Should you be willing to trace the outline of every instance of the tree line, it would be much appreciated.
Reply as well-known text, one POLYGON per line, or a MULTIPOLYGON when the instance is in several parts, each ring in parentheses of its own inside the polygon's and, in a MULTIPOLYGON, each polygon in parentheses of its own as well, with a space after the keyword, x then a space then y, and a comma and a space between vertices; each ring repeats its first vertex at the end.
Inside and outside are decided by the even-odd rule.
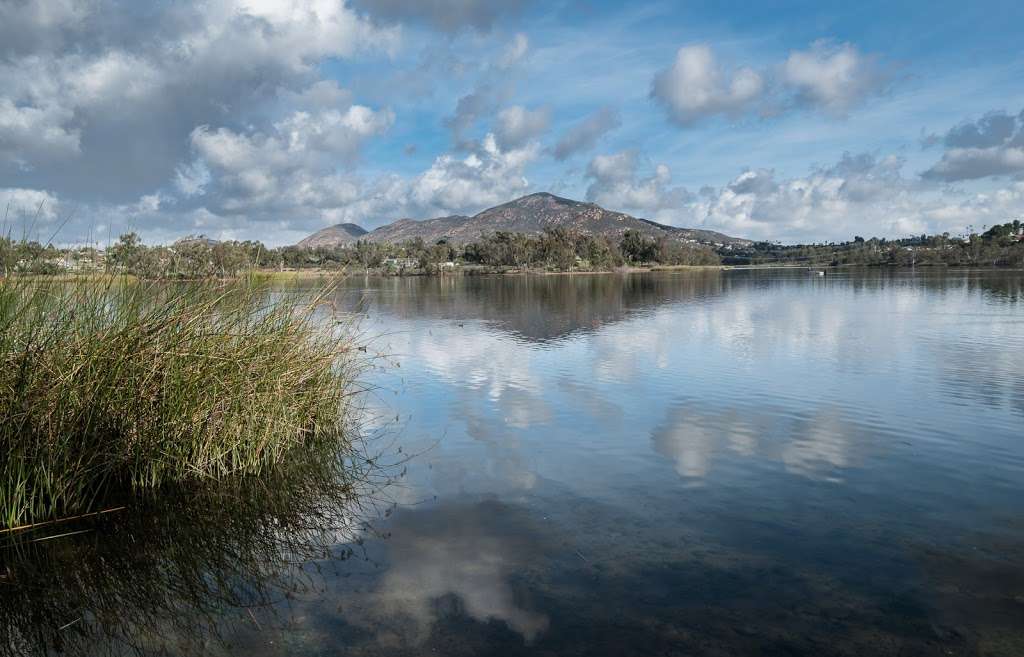
POLYGON ((947 233, 894 240, 858 237, 843 243, 788 245, 758 241, 748 246, 714 249, 707 245, 664 238, 652 238, 628 229, 618 238, 585 234, 558 228, 536 235, 499 231, 464 244, 442 240, 430 243, 418 238, 395 244, 360 241, 345 245, 311 248, 292 246, 268 248, 259 241, 215 241, 200 237, 183 239, 171 245, 146 246, 136 233, 126 233, 103 252, 93 247, 60 248, 31 241, 0 238, 0 275, 13 273, 54 274, 69 271, 101 271, 130 273, 147 278, 184 278, 233 277, 250 270, 357 269, 401 273, 430 273, 456 268, 487 271, 518 269, 557 271, 606 271, 625 266, 730 265, 777 265, 838 266, 853 265, 926 266, 931 265, 1024 267, 1024 225, 1018 220, 995 226, 982 233, 953 238, 947 233))
POLYGON ((993 227, 982 233, 972 233, 962 236, 951 236, 948 232, 937 235, 922 235, 903 239, 865 238, 858 236, 850 241, 840 243, 785 245, 768 242, 757 242, 745 248, 733 249, 723 256, 723 263, 738 265, 804 264, 811 266, 970 266, 1024 267, 1024 224, 1018 219, 993 227))
POLYGON ((55 274, 70 270, 124 272, 147 278, 185 278, 232 277, 249 270, 352 269, 428 273, 459 267, 490 269, 501 271, 509 269, 535 269, 555 271, 601 271, 629 265, 714 265, 720 262, 719 256, 708 246, 646 237, 633 231, 626 231, 620 240, 571 232, 558 228, 536 235, 506 232, 497 232, 470 243, 454 243, 442 240, 430 244, 419 238, 395 244, 358 241, 352 244, 312 248, 293 246, 269 248, 257 241, 215 241, 202 238, 187 238, 169 246, 147 246, 135 232, 124 234, 104 252, 89 247, 65 249, 41 245, 36 242, 0 240, 0 266, 5 273, 55 274))

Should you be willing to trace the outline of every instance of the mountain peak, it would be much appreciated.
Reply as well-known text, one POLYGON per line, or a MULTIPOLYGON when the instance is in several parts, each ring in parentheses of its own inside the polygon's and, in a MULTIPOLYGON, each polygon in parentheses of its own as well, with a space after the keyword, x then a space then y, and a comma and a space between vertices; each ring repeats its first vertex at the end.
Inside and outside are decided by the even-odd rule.
POLYGON ((502 205, 528 205, 540 203, 548 203, 573 206, 582 204, 581 202, 561 197, 548 192, 536 192, 517 198, 502 205))
POLYGON ((345 224, 325 229, 299 242, 300 246, 323 246, 349 243, 362 239, 373 242, 396 243, 417 239, 432 243, 442 239, 458 243, 475 241, 488 234, 504 232, 538 235, 550 229, 562 229, 583 234, 598 235, 617 241, 628 230, 636 231, 648 237, 716 244, 739 244, 747 241, 704 230, 672 227, 603 208, 593 203, 578 201, 557 196, 548 192, 535 192, 485 210, 471 217, 455 215, 421 220, 402 219, 380 227, 369 233, 356 226, 361 233, 341 240, 328 233, 353 224, 345 224), (326 237, 334 241, 325 242, 326 237))
POLYGON ((312 248, 338 246, 352 243, 358 240, 369 232, 355 223, 341 223, 320 230, 300 241, 297 246, 305 248, 312 248))

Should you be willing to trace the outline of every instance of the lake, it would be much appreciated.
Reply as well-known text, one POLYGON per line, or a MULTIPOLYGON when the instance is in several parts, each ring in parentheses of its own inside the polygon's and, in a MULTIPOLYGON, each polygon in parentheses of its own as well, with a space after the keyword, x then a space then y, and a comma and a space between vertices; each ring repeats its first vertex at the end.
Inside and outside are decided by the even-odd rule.
MULTIPOLYGON (((68 637, 86 637, 87 652, 276 655, 1024 655, 1024 280, 1019 272, 844 270, 819 279, 801 271, 707 271, 649 274, 348 279, 337 294, 338 304, 356 314, 374 366, 364 376, 368 459, 380 471, 346 516, 318 503, 307 534, 288 524, 289 541, 265 547, 275 525, 257 512, 222 514, 207 530, 202 514, 166 509, 137 526, 48 542, 25 559, 116 561, 125 581, 135 568, 153 571, 129 596, 116 582, 83 580, 80 598, 56 612, 26 612, 20 630, 66 618, 68 637), (329 531, 317 533, 316 517, 332 520, 329 531), (146 602, 167 593, 168 603, 149 609, 146 602), (134 560, 146 544, 165 547, 134 560), (219 555, 192 565, 195 554, 219 555)), ((260 500, 249 492, 229 499, 260 500)))

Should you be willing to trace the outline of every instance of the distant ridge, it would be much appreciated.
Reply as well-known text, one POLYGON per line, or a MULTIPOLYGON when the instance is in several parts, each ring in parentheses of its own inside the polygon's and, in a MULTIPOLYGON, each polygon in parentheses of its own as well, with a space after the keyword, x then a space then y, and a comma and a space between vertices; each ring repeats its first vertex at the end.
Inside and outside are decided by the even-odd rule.
POLYGON ((304 248, 312 248, 338 246, 353 243, 367 234, 367 230, 354 223, 344 223, 328 227, 314 233, 300 241, 297 246, 304 248))
POLYGON ((483 211, 471 217, 456 215, 423 220, 401 219, 368 232, 354 224, 342 224, 321 230, 298 243, 300 247, 336 246, 351 243, 358 239, 375 242, 395 243, 418 238, 430 243, 443 239, 458 243, 471 242, 499 231, 537 235, 548 229, 560 228, 580 233, 618 238, 627 230, 633 230, 654 238, 665 238, 719 245, 742 246, 752 244, 750 240, 732 237, 713 231, 669 226, 623 213, 607 210, 595 204, 571 200, 543 192, 528 195, 483 211))

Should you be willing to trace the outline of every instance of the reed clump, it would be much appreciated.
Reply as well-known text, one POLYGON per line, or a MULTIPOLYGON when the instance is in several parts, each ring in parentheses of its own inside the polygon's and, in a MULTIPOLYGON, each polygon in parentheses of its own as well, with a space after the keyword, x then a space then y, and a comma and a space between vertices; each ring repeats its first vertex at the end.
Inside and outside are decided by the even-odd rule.
POLYGON ((344 440, 343 425, 357 365, 350 348, 351 333, 330 318, 329 285, 314 292, 272 289, 255 277, 227 282, 203 281, 183 283, 146 282, 124 277, 83 277, 60 281, 12 277, 0 281, 0 528, 96 509, 113 492, 156 488, 165 483, 224 477, 236 473, 255 474, 287 458, 290 452, 344 440))

